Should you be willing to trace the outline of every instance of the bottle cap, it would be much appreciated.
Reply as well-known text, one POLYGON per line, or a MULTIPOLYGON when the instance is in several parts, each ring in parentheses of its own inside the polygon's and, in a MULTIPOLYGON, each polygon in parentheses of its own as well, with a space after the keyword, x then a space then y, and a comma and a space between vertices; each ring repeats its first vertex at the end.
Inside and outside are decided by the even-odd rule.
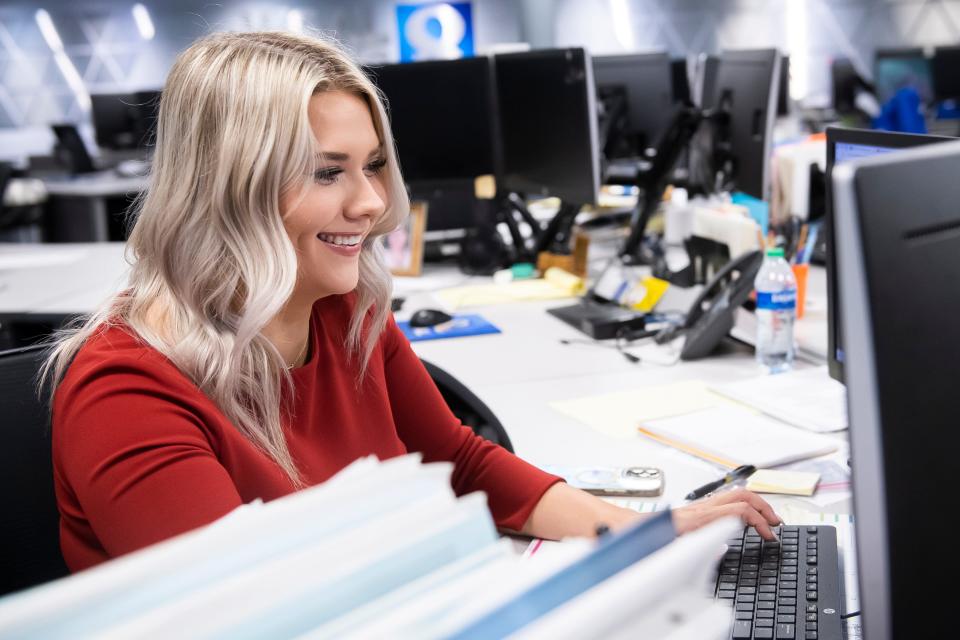
POLYGON ((784 253, 784 249, 781 247, 773 247, 766 250, 766 256, 771 257, 776 257, 783 258, 785 254, 784 253))

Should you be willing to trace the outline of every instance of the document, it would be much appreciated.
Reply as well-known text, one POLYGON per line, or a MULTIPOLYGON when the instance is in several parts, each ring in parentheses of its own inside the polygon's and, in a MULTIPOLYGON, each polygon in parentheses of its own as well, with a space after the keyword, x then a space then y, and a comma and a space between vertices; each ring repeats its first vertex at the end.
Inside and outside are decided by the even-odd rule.
POLYGON ((734 403, 721 396, 710 391, 705 382, 694 380, 648 386, 634 390, 585 397, 551 403, 552 408, 587 425, 604 434, 621 438, 636 438, 638 423, 680 415, 734 403))
POLYGON ((837 449, 838 441, 827 437, 798 430, 764 415, 758 415, 737 407, 722 406, 664 419, 645 421, 638 426, 639 433, 659 442, 728 468, 751 464, 759 468, 775 467, 799 460, 831 453, 837 449))
POLYGON ((829 377, 825 366, 760 377, 727 384, 711 386, 711 390, 738 401, 795 426, 817 432, 828 432, 839 431, 847 428, 846 394, 844 385, 829 377))

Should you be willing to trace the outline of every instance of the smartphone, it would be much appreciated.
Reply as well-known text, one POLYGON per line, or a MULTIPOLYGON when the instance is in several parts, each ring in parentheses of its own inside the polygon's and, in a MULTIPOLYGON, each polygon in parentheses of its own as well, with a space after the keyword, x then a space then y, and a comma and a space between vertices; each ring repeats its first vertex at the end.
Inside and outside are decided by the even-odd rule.
POLYGON ((660 468, 644 466, 632 466, 630 467, 590 467, 572 468, 546 467, 547 471, 563 477, 569 485, 599 496, 616 497, 656 497, 662 494, 664 487, 664 473, 660 468))

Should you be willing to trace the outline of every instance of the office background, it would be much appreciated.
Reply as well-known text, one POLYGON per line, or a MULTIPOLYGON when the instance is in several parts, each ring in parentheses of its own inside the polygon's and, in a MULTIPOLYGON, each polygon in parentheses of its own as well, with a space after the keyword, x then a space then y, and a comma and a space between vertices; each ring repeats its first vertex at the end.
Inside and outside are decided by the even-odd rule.
MULTIPOLYGON (((672 56, 715 53, 725 48, 779 47, 792 57, 792 97, 812 106, 829 102, 829 61, 837 56, 851 59, 862 75, 869 78, 874 51, 879 48, 950 44, 960 41, 960 0, 592 0, 474 0, 472 4, 476 50, 482 52, 524 41, 534 48, 583 45, 595 54, 666 49, 672 56)), ((300 24, 333 34, 367 63, 396 61, 399 51, 394 0, 332 0, 280 3, 236 1, 217 4, 192 0, 141 3, 149 12, 154 33, 144 35, 133 17, 134 2, 47 0, 40 2, 0 2, 0 157, 9 156, 14 149, 44 152, 53 142, 47 125, 52 122, 88 123, 89 114, 40 31, 35 15, 38 8, 47 10, 62 40, 64 53, 79 75, 86 93, 116 93, 160 87, 177 52, 197 37, 216 29, 286 29, 300 24)))

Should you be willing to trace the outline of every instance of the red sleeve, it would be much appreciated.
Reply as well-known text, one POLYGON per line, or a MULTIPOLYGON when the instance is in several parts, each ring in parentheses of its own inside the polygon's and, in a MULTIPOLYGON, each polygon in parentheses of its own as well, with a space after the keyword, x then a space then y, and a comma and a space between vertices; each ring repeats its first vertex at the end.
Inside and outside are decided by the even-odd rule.
POLYGON ((452 482, 455 491, 459 496, 477 490, 486 492, 492 514, 498 526, 514 530, 520 530, 545 491, 561 479, 537 469, 501 447, 478 436, 453 415, 433 381, 408 341, 391 318, 385 331, 385 363, 388 391, 398 433, 409 450, 422 452, 425 461, 452 461, 455 466, 452 482))
MULTIPOLYGON (((61 500, 61 511, 70 507, 63 502, 75 502, 110 557, 126 553, 216 520, 241 504, 236 487, 215 454, 204 425, 187 400, 188 386, 165 372, 161 364, 151 359, 131 357, 105 363, 84 364, 61 386, 56 399, 53 434, 56 472, 70 493, 70 501, 61 500)), ((64 553, 70 563, 71 550, 64 539, 64 553)))

